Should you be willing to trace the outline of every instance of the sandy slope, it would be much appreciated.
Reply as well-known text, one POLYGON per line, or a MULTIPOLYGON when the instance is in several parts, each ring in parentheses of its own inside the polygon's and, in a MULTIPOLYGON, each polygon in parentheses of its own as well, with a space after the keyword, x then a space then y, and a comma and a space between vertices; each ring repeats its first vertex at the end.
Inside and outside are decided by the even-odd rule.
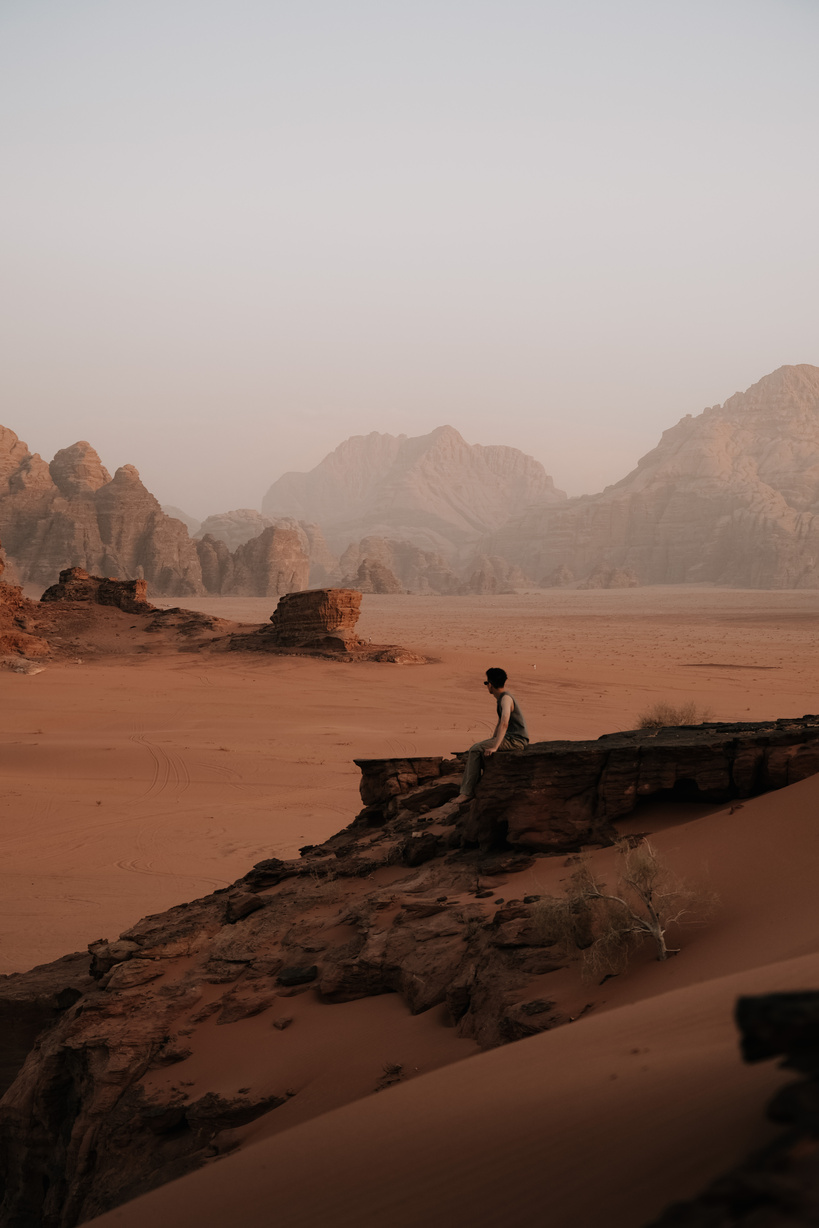
MULTIPOLYGON (((495 598, 365 597, 360 630, 376 642, 398 642, 441 657, 440 664, 412 667, 231 655, 106 658, 53 665, 32 678, 0 671, 0 973, 21 970, 117 933, 140 917, 233 880, 264 855, 287 855, 340 829, 358 809, 358 773, 352 757, 447 753, 491 732, 494 715, 480 684, 487 663, 505 663, 536 738, 589 737, 633 725, 636 714, 658 699, 696 699, 719 720, 799 715, 816 707, 814 638, 819 594, 666 588, 602 592, 547 592, 495 598)), ((242 620, 263 621, 271 610, 267 600, 209 600, 190 604, 242 620)))
MULTIPOLYGON (((299 659, 188 655, 54 665, 33 678, 0 673, 0 772, 0 972, 28 967, 241 875, 251 861, 322 838, 348 821, 359 804, 353 756, 442 753, 485 734, 494 717, 479 681, 487 664, 505 663, 536 738, 591 736, 632 725, 635 714, 657 699, 695 699, 722 719, 798 715, 815 709, 815 624, 819 595, 658 589, 610 593, 546 593, 490 599, 365 598, 361 630, 375 641, 403 643, 440 656, 441 663, 422 667, 342 665, 299 659)), ((311 1045, 311 994, 292 1000, 300 1025, 281 1033, 283 1059, 300 1094, 242 1132, 250 1146, 97 1222, 123 1225, 362 1224, 640 1225, 671 1198, 686 1195, 767 1134, 757 1107, 782 1075, 770 1066, 750 1070, 740 1064, 730 1014, 736 993, 818 983, 819 919, 815 906, 819 777, 790 789, 698 818, 689 810, 637 812, 623 830, 656 832, 656 842, 682 874, 709 881, 722 903, 710 927, 685 933, 683 954, 664 965, 638 958, 628 976, 574 994, 594 998, 594 1010, 575 1024, 493 1053, 455 1060, 475 1048, 441 1027, 436 1011, 412 1019, 394 997, 332 1007, 339 1028, 331 1049, 311 1045), (305 1120, 364 1091, 386 1059, 416 1064, 424 1072, 406 1084, 305 1120)), ((235 1024, 247 1042, 221 1073, 226 1091, 261 1080, 262 1016, 235 1024)), ((203 1047, 185 1065, 193 1078, 213 1078, 220 1054, 203 1047)), ((216 608, 233 618, 262 620, 266 602, 222 602, 216 608)), ((558 882, 570 872, 555 858, 548 875, 558 882)), ((564 995, 575 972, 552 974, 564 995)), ((613 854, 604 849, 594 856, 605 869, 613 854)))
POLYGON ((654 839, 675 867, 688 872, 709 864, 709 883, 720 894, 720 910, 713 925, 685 936, 683 953, 663 966, 643 958, 628 975, 594 991, 596 1010, 576 1023, 512 1046, 477 1056, 280 1133, 93 1222, 103 1225, 218 1228, 237 1219, 250 1228, 269 1224, 273 1206, 279 1221, 292 1225, 512 1225, 546 1222, 554 1228, 607 1224, 613 1228, 637 1228, 672 1199, 685 1197, 771 1135, 760 1114, 763 1101, 788 1076, 769 1063, 752 1069, 741 1064, 731 1014, 737 994, 815 986, 819 977, 819 916, 815 907, 815 869, 819 847, 819 777, 785 790, 660 832, 654 839))

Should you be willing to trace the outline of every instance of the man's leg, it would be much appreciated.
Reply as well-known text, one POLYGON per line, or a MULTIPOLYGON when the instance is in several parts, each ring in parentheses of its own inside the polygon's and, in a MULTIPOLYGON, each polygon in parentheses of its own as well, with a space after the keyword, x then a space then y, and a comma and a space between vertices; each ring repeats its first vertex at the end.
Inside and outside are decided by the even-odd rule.
POLYGON ((483 769, 483 750, 492 743, 493 738, 487 738, 472 745, 467 754, 466 766, 461 783, 457 801, 471 800, 483 769))

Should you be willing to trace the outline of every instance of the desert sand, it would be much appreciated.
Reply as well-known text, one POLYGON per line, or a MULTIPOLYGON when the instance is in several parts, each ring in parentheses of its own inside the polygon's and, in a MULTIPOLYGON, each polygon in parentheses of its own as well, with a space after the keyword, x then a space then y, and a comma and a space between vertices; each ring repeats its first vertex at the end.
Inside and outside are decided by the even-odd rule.
MULTIPOLYGON (((141 916, 227 884, 264 856, 288 855, 346 825, 358 808, 356 757, 447 753, 491 732, 494 714, 480 683, 487 664, 504 664, 536 739, 589 737, 634 726, 636 715, 658 700, 694 700, 715 719, 760 719, 815 711, 817 593, 664 588, 616 591, 555 592, 486 598, 365 597, 359 631, 378 643, 394 642, 440 658, 426 666, 333 663, 303 658, 163 653, 55 664, 35 676, 0 675, 3 762, 0 972, 24 969, 117 933, 141 916)), ((686 934, 682 955, 660 966, 646 955, 626 974, 593 991, 594 1010, 573 1024, 485 1055, 441 1026, 435 1011, 413 1018, 392 996, 335 1006, 339 1037, 332 1053, 310 1050, 310 994, 296 1000, 303 1020, 287 1058, 299 1096, 243 1131, 238 1152, 98 1220, 107 1225, 268 1224, 272 1211, 287 1224, 528 1224, 535 1218, 566 1226, 642 1224, 672 1199, 686 1196, 767 1136, 760 1106, 784 1075, 770 1064, 750 1069, 740 1062, 730 1012, 737 993, 815 986, 819 972, 819 925, 814 904, 819 777, 729 809, 644 809, 620 826, 627 832, 650 832, 677 872, 707 883, 721 901, 711 924, 686 934), (363 1067, 374 1055, 406 1064, 408 1082, 366 1098, 363 1067)), ((226 1090, 264 1079, 260 1017, 232 1025, 246 1030, 244 1068, 221 1071, 226 1090)), ((255 599, 192 601, 191 606, 248 622, 269 616, 269 603, 255 599)), ((188 1062, 194 1080, 218 1069, 218 1054, 203 1051, 188 1062)), ((605 868, 610 849, 594 854, 605 868)))

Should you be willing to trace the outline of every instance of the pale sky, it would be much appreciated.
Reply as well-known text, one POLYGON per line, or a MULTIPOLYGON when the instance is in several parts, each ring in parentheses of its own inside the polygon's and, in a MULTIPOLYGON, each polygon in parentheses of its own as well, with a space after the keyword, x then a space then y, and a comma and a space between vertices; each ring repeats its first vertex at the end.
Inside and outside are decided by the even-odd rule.
POLYGON ((2 398, 0 420, 46 458, 77 439, 89 439, 109 469, 133 462, 156 497, 196 515, 258 505, 269 484, 285 470, 310 468, 347 436, 376 430, 415 435, 449 422, 471 443, 505 443, 531 453, 573 495, 619 480, 681 415, 720 402, 784 363, 819 363, 819 2, 813 0, 474 0, 0 0, 2 398))

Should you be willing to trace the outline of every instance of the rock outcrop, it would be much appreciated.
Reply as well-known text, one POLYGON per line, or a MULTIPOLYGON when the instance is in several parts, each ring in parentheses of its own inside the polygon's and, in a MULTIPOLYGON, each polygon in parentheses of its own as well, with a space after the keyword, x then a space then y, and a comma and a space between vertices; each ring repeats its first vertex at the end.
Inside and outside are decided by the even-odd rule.
MULTIPOLYGON (((497 753, 488 760, 474 800, 464 808, 457 825, 465 843, 488 849, 507 847, 523 851, 556 852, 586 843, 608 843, 615 837, 612 822, 629 814, 641 800, 655 795, 670 800, 721 802, 775 790, 819 772, 819 715, 761 723, 718 723, 611 734, 594 741, 533 743, 525 751, 497 753)), ((421 780, 437 780, 435 797, 456 793, 462 764, 444 759, 432 758, 420 760, 355 760, 362 772, 362 799, 366 804, 358 820, 371 825, 385 820, 407 803, 404 795, 417 789, 421 780)))
POLYGON ((61 601, 82 602, 114 607, 130 613, 147 614, 155 611, 156 607, 149 603, 146 595, 147 585, 145 580, 124 581, 103 577, 91 576, 82 568, 70 568, 61 572, 58 583, 48 588, 41 596, 41 602, 57 602, 61 601))
POLYGON ((258 536, 266 529, 272 526, 273 522, 256 510, 243 508, 208 516, 200 525, 196 536, 202 538, 209 535, 215 539, 224 542, 231 552, 258 536))
MULTIPOLYGON (((296 533, 309 565, 308 583, 312 586, 321 587, 338 581, 341 575, 337 558, 331 553, 317 524, 300 522, 288 517, 271 520, 252 509, 239 509, 208 517, 201 525, 197 537, 209 545, 205 548, 198 548, 203 568, 203 578, 208 591, 223 594, 233 594, 233 569, 222 561, 229 558, 241 547, 247 545, 271 527, 296 533), (216 574, 221 578, 217 587, 207 582, 211 572, 210 554, 217 554, 219 561, 216 574)), ((258 589, 253 595, 268 595, 258 589)))
POLYGON ((427 664, 431 659, 396 645, 373 644, 358 637, 355 628, 359 615, 362 592, 355 589, 320 589, 286 594, 280 599, 269 624, 249 632, 236 633, 229 638, 229 649, 236 651, 258 651, 288 655, 312 655, 346 662, 367 661, 400 664, 427 664))
POLYGON ((361 592, 350 589, 325 589, 290 593, 280 599, 272 616, 270 633, 272 642, 278 648, 317 648, 343 652, 363 645, 355 630, 360 613, 361 592))
POLYGON ((511 447, 468 445, 454 428, 445 426, 419 438, 374 433, 348 439, 309 473, 288 473, 276 481, 263 500, 262 513, 272 519, 285 515, 320 524, 331 548, 340 552, 367 535, 410 542, 423 550, 449 555, 500 526, 529 503, 561 503, 566 499, 537 461, 511 447))
POLYGON ((513 592, 520 588, 534 587, 519 567, 496 555, 477 554, 466 568, 467 577, 457 590, 462 593, 475 595, 513 592))
POLYGON ((361 562, 355 575, 344 578, 345 587, 356 589, 362 593, 381 594, 398 594, 404 591, 401 583, 397 577, 387 566, 382 563, 365 558, 361 562))
POLYGON ((359 574, 361 566, 365 563, 370 567, 376 564, 388 570, 397 580, 399 589, 415 593, 449 594, 458 592, 462 581, 440 553, 423 550, 409 542, 370 536, 347 548, 341 558, 340 565, 345 577, 344 584, 349 587, 359 587, 359 574))
POLYGON ((21 587, 6 582, 3 578, 6 573, 6 566, 2 546, 0 544, 0 660, 8 659, 7 663, 15 664, 10 658, 38 658, 49 655, 51 651, 48 641, 37 633, 36 618, 36 605, 24 597, 21 587))
POLYGON ((746 390, 694 417, 688 415, 664 434, 659 446, 642 458, 633 472, 601 493, 551 506, 533 507, 516 515, 488 540, 487 548, 520 565, 530 575, 544 578, 564 566, 584 581, 597 566, 632 570, 640 583, 708 582, 754 588, 819 587, 819 367, 803 365, 782 367, 746 390))
POLYGON ((309 560, 299 529, 277 526, 268 527, 260 534, 237 548, 233 556, 233 574, 229 592, 234 595, 274 597, 303 590, 309 582, 309 560))
POLYGON ((732 1171, 722 1175, 696 1199, 674 1205, 646 1228, 759 1228, 778 1225, 802 1228, 816 1223, 816 1208, 819 1203, 819 1174, 815 1160, 817 1145, 817 1107, 819 1103, 819 992, 808 990, 739 998, 735 1017, 742 1036, 742 1053, 748 1063, 782 1057, 782 1065, 797 1072, 798 1078, 780 1089, 766 1108, 767 1119, 785 1129, 761 1151, 754 1153, 732 1171))

